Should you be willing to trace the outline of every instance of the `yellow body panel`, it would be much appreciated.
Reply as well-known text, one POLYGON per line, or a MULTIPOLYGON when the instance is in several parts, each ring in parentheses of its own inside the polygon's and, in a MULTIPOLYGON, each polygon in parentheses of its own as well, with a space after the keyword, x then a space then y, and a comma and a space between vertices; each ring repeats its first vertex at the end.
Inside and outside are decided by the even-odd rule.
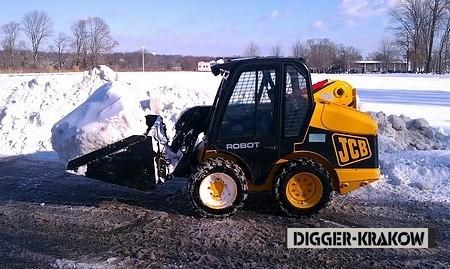
POLYGON ((321 120, 323 109, 324 111, 325 104, 323 103, 316 102, 315 104, 315 108, 310 122, 309 127, 313 127, 321 129, 326 129, 321 120))
POLYGON ((311 119, 310 126, 316 128, 329 130, 333 132, 346 133, 358 135, 377 135, 378 129, 377 123, 371 117, 371 116, 358 110, 345 106, 332 103, 331 104, 327 104, 320 102, 316 102, 314 111, 311 119))
POLYGON ((340 194, 345 194, 358 188, 366 185, 379 179, 380 175, 380 168, 359 168, 361 169, 356 168, 350 169, 342 168, 334 169, 338 177, 339 185, 338 190, 340 194))
POLYGON ((341 132, 359 135, 376 135, 378 131, 378 127, 376 122, 371 117, 371 116, 358 110, 348 107, 340 105, 332 104, 325 104, 324 108, 322 112, 321 120, 324 127, 329 130, 335 132, 341 132))

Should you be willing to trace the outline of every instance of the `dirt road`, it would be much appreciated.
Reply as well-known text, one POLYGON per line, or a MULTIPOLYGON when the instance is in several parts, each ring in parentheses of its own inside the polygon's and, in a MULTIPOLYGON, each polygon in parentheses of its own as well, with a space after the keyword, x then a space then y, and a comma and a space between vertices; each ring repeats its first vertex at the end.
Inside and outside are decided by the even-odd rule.
POLYGON ((62 165, 55 161, 39 159, 34 156, 0 157, 0 268, 188 268, 192 267, 235 268, 303 268, 415 268, 450 268, 450 210, 446 205, 408 201, 389 202, 361 200, 354 196, 336 197, 329 208, 312 218, 298 219, 285 217, 267 194, 250 195, 245 208, 232 218, 220 220, 200 219, 193 216, 184 190, 184 181, 175 180, 150 193, 136 191, 65 173, 62 165), (327 249, 287 250, 285 246, 286 227, 431 227, 437 230, 437 248, 424 250, 383 250, 357 249, 337 250, 327 249))

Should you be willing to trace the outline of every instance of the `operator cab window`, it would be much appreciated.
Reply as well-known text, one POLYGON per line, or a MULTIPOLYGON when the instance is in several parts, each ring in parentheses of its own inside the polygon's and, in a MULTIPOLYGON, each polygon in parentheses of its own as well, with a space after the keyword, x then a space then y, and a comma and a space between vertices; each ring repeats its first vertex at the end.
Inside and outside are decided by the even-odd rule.
POLYGON ((275 83, 275 70, 271 69, 262 69, 264 70, 242 72, 235 86, 224 115, 220 130, 219 138, 237 138, 241 137, 270 136, 274 136, 274 117, 275 83))
POLYGON ((303 128, 310 104, 309 97, 307 89, 307 85, 305 77, 292 65, 287 65, 285 75, 286 79, 285 84, 286 85, 284 95, 285 106, 284 111, 284 137, 295 137, 300 135, 301 128, 303 128))

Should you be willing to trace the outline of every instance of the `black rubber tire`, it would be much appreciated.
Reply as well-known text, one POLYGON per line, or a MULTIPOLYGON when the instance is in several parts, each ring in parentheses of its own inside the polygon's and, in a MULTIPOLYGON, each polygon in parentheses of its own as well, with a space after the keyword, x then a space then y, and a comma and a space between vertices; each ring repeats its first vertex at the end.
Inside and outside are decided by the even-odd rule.
POLYGON ((329 202, 331 197, 332 187, 331 179, 327 170, 320 164, 309 159, 300 159, 291 161, 282 168, 275 179, 273 187, 273 195, 280 207, 287 215, 299 217, 306 216, 311 216, 318 213, 322 209, 326 207, 329 202), (317 176, 321 181, 323 189, 323 194, 319 202, 314 206, 310 208, 299 208, 292 205, 288 200, 286 194, 286 186, 288 181, 299 172, 309 172, 317 176))
POLYGON ((210 159, 206 159, 201 165, 200 163, 188 179, 187 189, 192 206, 196 213, 202 217, 217 218, 227 217, 233 215, 238 209, 242 208, 247 197, 248 193, 248 187, 244 172, 236 163, 222 158, 212 158, 210 159), (219 209, 214 209, 207 206, 201 201, 199 194, 199 188, 201 183, 209 174, 218 172, 224 173, 231 177, 235 181, 237 188, 237 194, 236 199, 230 207, 219 209))

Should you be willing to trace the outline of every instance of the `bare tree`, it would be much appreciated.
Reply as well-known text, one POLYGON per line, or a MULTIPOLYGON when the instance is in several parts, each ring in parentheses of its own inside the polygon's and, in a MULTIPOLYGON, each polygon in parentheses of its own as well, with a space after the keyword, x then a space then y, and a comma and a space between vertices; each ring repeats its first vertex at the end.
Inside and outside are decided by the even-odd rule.
POLYGON ((437 55, 438 59, 437 64, 437 70, 438 74, 443 72, 443 68, 449 68, 448 63, 449 65, 450 59, 449 55, 450 39, 450 8, 449 6, 446 13, 446 17, 444 21, 442 30, 441 37, 439 44, 438 54, 437 55), (444 62, 448 62, 446 66, 444 66, 444 62))
POLYGON ((306 58, 308 53, 307 49, 302 43, 300 40, 296 40, 292 46, 292 56, 296 58, 306 58))
POLYGON ((308 49, 309 53, 308 54, 308 58, 310 66, 318 72, 327 72, 331 68, 336 57, 336 46, 333 42, 328 39, 311 39, 306 42, 308 49))
POLYGON ((71 29, 73 37, 73 41, 72 46, 76 55, 75 60, 75 66, 79 67, 82 63, 84 67, 85 67, 87 63, 88 47, 89 39, 87 29, 87 20, 80 20, 72 24, 71 29))
POLYGON ((362 57, 358 49, 355 48, 351 46, 345 46, 341 44, 340 43, 337 47, 336 60, 335 58, 334 64, 335 68, 341 69, 339 70, 341 71, 348 72, 354 62, 362 59, 362 57))
POLYGON ((114 47, 118 45, 118 42, 113 39, 111 35, 110 29, 104 20, 98 17, 88 19, 89 46, 91 61, 93 65, 98 65, 98 58, 104 54, 111 51, 114 47))
POLYGON ((18 51, 17 55, 19 56, 20 62, 19 64, 23 67, 24 67, 29 64, 30 53, 28 49, 27 50, 26 42, 22 40, 20 40, 18 46, 18 51))
POLYGON ((393 23, 393 28, 399 40, 397 42, 403 49, 407 49, 406 55, 411 62, 415 71, 420 71, 431 72, 431 65, 433 61, 432 57, 434 48, 434 42, 436 35, 439 31, 444 17, 450 3, 450 0, 399 0, 390 13, 393 23))
POLYGON ((1 27, 1 31, 4 37, 3 38, 1 42, 2 47, 6 54, 7 58, 7 63, 8 67, 14 67, 15 52, 17 48, 17 39, 19 32, 20 28, 20 24, 16 22, 13 21, 6 24, 1 27))
POLYGON ((29 38, 31 45, 33 56, 33 65, 36 66, 37 64, 39 47, 43 41, 52 35, 52 23, 50 19, 46 13, 38 10, 34 10, 24 15, 22 23, 24 28, 25 35, 29 38))
POLYGON ((271 51, 271 55, 274 56, 278 57, 281 56, 282 52, 282 48, 280 44, 275 44, 277 45, 272 46, 271 51))
POLYGON ((446 9, 449 5, 449 1, 447 0, 427 0, 427 4, 430 11, 431 11, 429 20, 430 19, 431 21, 429 25, 429 29, 427 58, 426 61, 425 72, 429 73, 431 71, 430 68, 431 63, 432 59, 433 44, 435 36, 437 25, 441 20, 445 13, 446 9))
POLYGON ((247 46, 244 51, 244 56, 251 57, 256 57, 260 55, 260 49, 256 42, 252 41, 247 45, 247 46))
POLYGON ((389 63, 390 64, 396 59, 398 54, 394 42, 389 39, 385 38, 383 38, 381 42, 378 50, 376 54, 376 60, 378 60, 382 62, 383 67, 385 71, 388 71, 389 67, 389 63))
POLYGON ((68 39, 67 35, 63 33, 59 33, 55 40, 54 41, 55 46, 57 55, 58 67, 58 69, 62 69, 64 67, 65 63, 65 52, 67 45, 68 39))

